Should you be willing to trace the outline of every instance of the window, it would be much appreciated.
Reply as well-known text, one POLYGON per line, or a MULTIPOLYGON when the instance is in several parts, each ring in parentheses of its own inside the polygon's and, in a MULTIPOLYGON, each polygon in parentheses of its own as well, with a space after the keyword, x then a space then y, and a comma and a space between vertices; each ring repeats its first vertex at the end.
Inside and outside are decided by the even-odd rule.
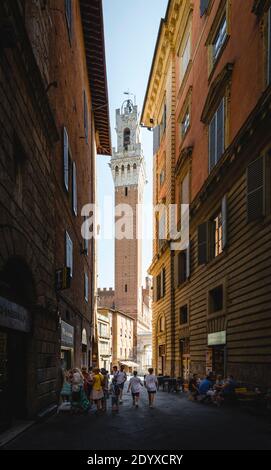
POLYGON ((210 233, 211 239, 210 248, 211 246, 210 252, 211 258, 214 258, 221 254, 223 250, 222 247, 222 215, 221 210, 210 222, 210 233))
POLYGON ((76 216, 77 214, 77 183, 76 170, 76 166, 75 162, 73 162, 72 169, 72 188, 73 206, 73 211, 76 216))
POLYGON ((123 134, 123 146, 125 150, 128 150, 128 146, 130 145, 130 130, 129 128, 125 128, 123 134))
POLYGON ((127 166, 127 171, 129 172, 131 168, 129 163, 127 166))
POLYGON ((154 156, 157 152, 160 146, 160 125, 157 125, 153 130, 153 154, 154 156))
POLYGON ((184 138, 190 126, 190 113, 189 108, 188 108, 185 113, 185 114, 181 123, 181 134, 182 138, 184 138))
POLYGON ((84 297, 86 302, 88 302, 88 289, 89 281, 88 276, 85 272, 84 277, 84 297))
POLYGON ((247 218, 248 222, 256 220, 264 216, 265 214, 265 159, 263 156, 250 163, 247 169, 247 218))
POLYGON ((205 264, 209 261, 216 257, 224 251, 227 245, 228 241, 228 207, 227 194, 223 198, 219 209, 211 219, 205 222, 198 226, 198 264, 201 265, 205 264))
POLYGON ((160 139, 162 138, 164 133, 166 129, 167 117, 167 108, 166 103, 164 103, 163 108, 163 112, 161 126, 160 124, 161 129, 159 130, 161 130, 160 135, 160 139))
POLYGON ((190 61, 191 55, 191 38, 189 33, 181 56, 181 81, 184 77, 186 72, 190 61))
POLYGON ((71 39, 72 29, 72 0, 65 0, 65 13, 67 25, 68 29, 69 39, 71 39))
POLYGON ((118 173, 119 171, 119 167, 117 165, 115 168, 115 172, 118 173))
POLYGON ((87 219, 86 215, 85 217, 84 215, 84 228, 85 232, 84 239, 84 254, 88 255, 88 247, 89 243, 87 242, 89 242, 88 237, 88 224, 86 223, 87 219))
POLYGON ((188 323, 188 305, 183 305, 185 306, 180 307, 180 314, 179 321, 180 325, 183 325, 188 323))
POLYGON ((161 333, 165 331, 165 317, 162 315, 159 320, 159 332, 161 333))
POLYGON ((178 263, 179 279, 179 283, 181 283, 185 282, 187 278, 186 267, 186 251, 181 251, 178 256, 178 263))
POLYGON ((137 166, 135 162, 133 165, 133 169, 136 170, 137 168, 137 166))
POLYGON ((200 14, 201 18, 205 13, 206 15, 206 13, 208 9, 210 0, 200 0, 200 14))
POLYGON ((167 238, 166 233, 166 208, 164 207, 161 214, 159 214, 157 219, 158 229, 158 240, 159 250, 163 245, 164 243, 167 238))
POLYGON ((181 284, 185 282, 190 276, 190 246, 187 246, 189 247, 185 250, 180 251, 180 252, 175 254, 174 265, 174 281, 175 287, 177 287, 181 284))
POLYGON ((187 216, 189 217, 189 208, 187 206, 190 202, 190 177, 188 172, 183 178, 179 185, 179 204, 178 223, 178 227, 179 227, 181 231, 181 235, 185 236, 185 230, 186 226, 184 225, 188 222, 189 224, 189 218, 187 221, 187 216))
POLYGON ((224 107, 224 98, 223 98, 209 125, 209 173, 218 162, 224 152, 225 145, 224 140, 225 119, 224 114, 225 116, 224 107))
POLYGON ((223 285, 220 285, 209 291, 209 313, 215 313, 220 311, 223 310, 224 304, 224 292, 223 285))
POLYGON ((67 129, 64 126, 63 133, 63 165, 64 175, 63 173, 64 181, 64 185, 66 190, 68 191, 69 189, 69 142, 67 129))
POLYGON ((227 37, 227 19, 225 14, 220 24, 212 45, 212 55, 213 63, 215 63, 221 51, 227 37))
POLYGON ((125 187, 125 195, 127 198, 128 194, 128 187, 125 187))
POLYGON ((85 90, 83 94, 84 102, 84 126, 85 138, 87 144, 88 142, 88 111, 87 98, 85 90))
POLYGON ((121 171, 124 172, 125 168, 124 169, 124 165, 121 166, 121 171))
POLYGON ((70 268, 70 272, 71 278, 73 275, 73 243, 67 231, 66 232, 66 266, 70 268))
POLYGON ((125 293, 129 292, 128 291, 128 287, 126 283, 125 285, 125 293))
POLYGON ((159 184, 160 188, 162 187, 165 181, 165 169, 163 168, 160 173, 159 176, 159 184))
POLYGON ((268 13, 268 61, 267 74, 268 72, 267 81, 268 85, 270 85, 271 83, 271 8, 270 6, 268 13))

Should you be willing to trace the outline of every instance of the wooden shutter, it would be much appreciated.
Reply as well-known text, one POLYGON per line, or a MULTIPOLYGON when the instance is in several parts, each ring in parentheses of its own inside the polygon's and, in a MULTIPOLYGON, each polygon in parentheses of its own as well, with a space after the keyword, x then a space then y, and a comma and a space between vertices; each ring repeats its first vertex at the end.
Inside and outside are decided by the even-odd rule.
POLYGON ((228 222, 228 206, 227 195, 225 195, 222 200, 221 208, 222 228, 222 250, 224 250, 227 244, 228 240, 228 236, 227 232, 228 226, 227 228, 228 222))
POLYGON ((265 215, 265 186, 264 177, 265 179, 264 157, 260 157, 254 161, 248 166, 247 171, 247 218, 248 222, 255 220, 265 215))
POLYGON ((153 129, 153 154, 154 156, 157 152, 159 148, 160 144, 160 124, 153 129))
POLYGON ((217 126, 216 133, 217 131, 216 143, 217 141, 216 148, 216 164, 224 153, 224 98, 223 98, 216 113, 217 117, 216 122, 217 120, 217 126))
POLYGON ((206 12, 208 8, 209 4, 209 1, 211 0, 200 0, 200 16, 202 17, 206 12))
POLYGON ((84 282, 85 290, 84 288, 85 292, 85 299, 88 303, 88 285, 89 281, 88 276, 85 272, 84 278, 85 277, 84 282))
POLYGON ((216 163, 216 115, 215 115, 212 120, 209 126, 209 171, 210 173, 216 163))
POLYGON ((207 262, 208 249, 207 251, 208 244, 207 246, 208 238, 208 223, 206 222, 198 226, 198 264, 201 265, 208 263, 207 262))
POLYGON ((66 266, 70 268, 71 271, 70 272, 71 278, 73 275, 73 243, 67 231, 66 232, 66 266))
POLYGON ((190 277, 190 243, 189 243, 187 248, 186 251, 186 279, 189 279, 190 277))
POLYGON ((73 186, 73 210, 75 215, 77 215, 77 182, 76 169, 76 165, 74 161, 73 164, 73 170, 72 174, 73 186))
POLYGON ((176 289, 179 285, 179 255, 176 251, 175 253, 174 260, 174 286, 176 289))
POLYGON ((162 271, 162 296, 163 298, 166 294, 166 268, 163 268, 162 271))
POLYGON ((67 130, 64 126, 63 133, 63 163, 64 175, 63 173, 64 179, 64 184, 67 191, 69 190, 69 142, 67 130))
POLYGON ((153 276, 153 301, 156 302, 157 300, 157 277, 155 276, 153 276))
POLYGON ((85 90, 83 95, 84 97, 84 125, 85 137, 87 144, 88 142, 88 113, 87 98, 85 90))
POLYGON ((271 83, 271 8, 270 6, 268 13, 268 85, 270 85, 271 83))

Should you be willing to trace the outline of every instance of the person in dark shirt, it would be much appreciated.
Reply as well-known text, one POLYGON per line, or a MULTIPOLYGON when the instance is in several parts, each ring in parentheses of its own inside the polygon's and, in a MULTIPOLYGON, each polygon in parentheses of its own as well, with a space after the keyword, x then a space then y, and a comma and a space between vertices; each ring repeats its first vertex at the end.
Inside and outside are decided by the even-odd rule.
POLYGON ((197 374, 193 374, 189 381, 189 389, 190 395, 192 398, 192 399, 196 400, 198 395, 199 395, 198 384, 198 378, 197 374))

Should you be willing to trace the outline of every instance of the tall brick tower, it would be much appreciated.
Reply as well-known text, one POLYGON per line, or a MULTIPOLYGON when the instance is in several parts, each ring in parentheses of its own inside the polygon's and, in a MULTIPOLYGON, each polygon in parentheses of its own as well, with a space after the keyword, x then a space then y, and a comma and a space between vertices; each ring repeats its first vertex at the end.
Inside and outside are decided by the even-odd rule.
POLYGON ((140 328, 140 322, 142 306, 142 290, 141 267, 142 245, 140 233, 141 231, 141 211, 138 204, 142 204, 144 187, 146 182, 145 164, 140 139, 140 129, 138 119, 139 118, 137 106, 129 99, 123 102, 122 108, 116 110, 117 149, 113 148, 113 154, 110 164, 115 187, 115 219, 120 227, 123 215, 120 211, 119 205, 124 203, 129 215, 129 222, 125 229, 127 238, 119 239, 115 238, 115 307, 132 315, 136 321, 136 334, 140 328))

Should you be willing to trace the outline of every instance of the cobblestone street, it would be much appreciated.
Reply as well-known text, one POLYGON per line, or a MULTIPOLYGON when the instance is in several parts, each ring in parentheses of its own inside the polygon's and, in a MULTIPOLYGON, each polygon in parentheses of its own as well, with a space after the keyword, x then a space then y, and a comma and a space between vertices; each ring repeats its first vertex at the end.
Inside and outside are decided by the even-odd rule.
POLYGON ((126 449, 137 450, 199 450, 203 449, 226 450, 271 450, 271 424, 267 419, 250 415, 243 410, 223 407, 219 409, 212 406, 190 402, 185 395, 170 394, 160 391, 157 395, 156 408, 148 409, 146 392, 144 390, 139 409, 132 409, 130 395, 124 394, 124 401, 118 414, 112 414, 110 405, 106 414, 98 414, 93 410, 87 415, 72 416, 68 414, 55 415, 43 423, 35 425, 22 435, 8 445, 6 449, 47 450, 122 450, 126 449))

